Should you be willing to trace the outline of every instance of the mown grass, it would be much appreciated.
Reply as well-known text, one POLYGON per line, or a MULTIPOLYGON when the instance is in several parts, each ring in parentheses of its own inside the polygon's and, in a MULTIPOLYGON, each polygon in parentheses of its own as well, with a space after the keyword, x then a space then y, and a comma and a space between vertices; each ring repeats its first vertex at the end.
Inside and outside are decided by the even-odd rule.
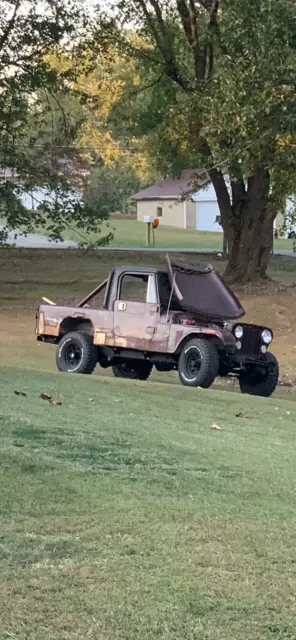
MULTIPOLYGON (((223 242, 222 233, 217 232, 205 231, 186 230, 162 225, 160 220, 160 224, 155 233, 156 247, 164 248, 209 249, 221 251, 223 242)), ((145 224, 136 220, 114 219, 111 218, 107 228, 104 224, 101 231, 104 236, 108 231, 113 231, 114 237, 109 246, 120 247, 145 247, 146 243, 146 235, 145 224)), ((66 239, 68 239, 80 242, 84 239, 84 234, 74 229, 67 229, 64 235, 66 239)), ((277 239, 274 245, 276 249, 286 249, 293 250, 293 240, 277 239)), ((94 241, 99 237, 95 235, 91 235, 87 237, 89 241, 94 241)))
MULTIPOLYGON (((284 402, 277 393, 272 400, 262 400, 215 389, 210 391, 192 390, 177 384, 177 374, 154 374, 150 383, 122 381, 104 376, 70 376, 54 373, 54 347, 37 343, 34 334, 34 311, 43 294, 57 301, 76 301, 101 281, 115 264, 163 265, 162 255, 87 253, 76 251, 0 251, 0 436, 1 440, 0 457, 0 639, 13 638, 47 640, 83 638, 133 640, 151 639, 250 640, 295 637, 295 613, 296 561, 294 557, 296 513, 294 497, 296 406, 293 393, 284 402), (63 402, 57 407, 40 398, 41 391, 63 402), (214 422, 223 427, 221 432, 210 428, 214 422), (14 391, 25 392, 27 396, 16 396, 14 391)), ((269 274, 287 282, 295 278, 294 260, 274 260, 269 274)), ((204 258, 186 255, 185 260, 197 263, 204 258)))
POLYGON ((264 640, 295 637, 296 586, 295 531, 296 512, 294 496, 296 404, 279 400, 261 400, 224 392, 192 390, 165 385, 31 372, 6 367, 1 374, 0 457, 1 494, 0 575, 0 638, 69 639, 75 638, 166 639, 264 640), (64 403, 55 407, 40 398, 40 391, 52 395, 64 403), (211 429, 213 421, 222 426, 221 432, 211 429), (15 396, 14 390, 26 392, 28 397, 15 396), (241 410, 246 417, 236 417, 241 410))
MULTIPOLYGON (((110 247, 125 248, 142 248, 146 246, 146 225, 134 219, 123 219, 111 217, 107 223, 102 225, 100 234, 87 234, 81 230, 77 229, 72 225, 66 229, 63 235, 64 239, 69 240, 73 240, 79 243, 87 241, 91 243, 96 241, 101 237, 106 235, 111 231, 114 235, 113 239, 110 243, 110 247)), ((169 249, 209 249, 215 251, 222 251, 223 240, 222 233, 209 231, 198 231, 190 229, 181 229, 163 225, 160 220, 160 224, 155 233, 155 246, 160 248, 169 249)), ((293 250, 293 240, 288 240, 280 238, 275 240, 274 245, 275 249, 293 250)), ((47 235, 47 228, 36 227, 36 233, 47 235)), ((0 219, 0 225, 6 222, 0 219)))

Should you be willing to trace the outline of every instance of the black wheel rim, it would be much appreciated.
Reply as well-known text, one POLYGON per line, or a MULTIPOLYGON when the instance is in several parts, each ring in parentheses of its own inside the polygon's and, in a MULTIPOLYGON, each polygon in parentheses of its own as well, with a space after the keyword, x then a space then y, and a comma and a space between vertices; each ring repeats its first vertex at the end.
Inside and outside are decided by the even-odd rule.
POLYGON ((201 366, 201 359, 200 354, 197 350, 187 355, 188 356, 187 361, 187 375, 193 378, 196 377, 200 370, 201 366))
POLYGON ((64 358, 66 363, 70 368, 74 368, 78 366, 81 361, 82 355, 82 350, 75 342, 71 342, 66 345, 66 347, 64 353, 64 358))

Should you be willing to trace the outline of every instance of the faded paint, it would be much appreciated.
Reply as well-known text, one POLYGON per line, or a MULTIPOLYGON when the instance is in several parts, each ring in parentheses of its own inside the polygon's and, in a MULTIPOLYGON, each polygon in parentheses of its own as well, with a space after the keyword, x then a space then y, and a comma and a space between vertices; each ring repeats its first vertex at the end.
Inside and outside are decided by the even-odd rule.
POLYGON ((184 338, 188 337, 193 338, 205 335, 212 336, 215 342, 219 343, 224 347, 231 347, 235 346, 235 339, 231 332, 223 330, 218 327, 186 326, 172 323, 171 326, 168 344, 167 352, 171 354, 175 353, 178 349, 184 338))
POLYGON ((187 201, 186 204, 186 209, 187 229, 195 229, 196 227, 196 203, 192 201, 187 201))
POLYGON ((106 331, 102 330, 95 330, 94 337, 94 344, 100 346, 105 345, 106 341, 106 331))
POLYGON ((144 221, 144 216, 147 215, 157 219, 157 210, 160 206, 162 209, 162 215, 159 219, 160 223, 166 226, 171 226, 179 228, 184 228, 184 202, 172 199, 166 199, 162 200, 143 200, 137 202, 137 219, 142 222, 144 221))
POLYGON ((75 329, 75 322, 90 322, 94 333, 93 341, 95 345, 100 346, 126 348, 143 352, 164 353, 173 354, 185 337, 200 335, 208 335, 225 346, 234 346, 235 340, 231 332, 209 324, 203 327, 181 325, 178 321, 179 313, 174 312, 166 313, 160 311, 160 307, 156 275, 156 270, 128 269, 116 268, 113 273, 113 278, 110 282, 108 303, 109 309, 84 308, 82 313, 80 307, 66 307, 47 305, 40 305, 37 321, 37 332, 39 336, 59 338, 65 331, 64 326, 68 324, 70 331, 75 329), (117 300, 118 287, 117 283, 124 273, 143 274, 155 279, 156 303, 129 301, 131 300, 117 300))

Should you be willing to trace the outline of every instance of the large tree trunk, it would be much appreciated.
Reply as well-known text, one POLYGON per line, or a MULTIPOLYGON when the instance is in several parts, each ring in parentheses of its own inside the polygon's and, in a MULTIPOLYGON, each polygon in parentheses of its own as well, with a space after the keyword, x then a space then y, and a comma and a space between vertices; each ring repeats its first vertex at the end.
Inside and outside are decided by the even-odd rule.
POLYGON ((269 172, 260 166, 254 175, 248 181, 248 186, 242 181, 231 183, 232 203, 222 173, 213 169, 210 174, 216 192, 221 214, 221 221, 228 244, 228 262, 225 274, 231 282, 245 283, 256 279, 265 277, 273 240, 273 218, 268 215, 267 205, 269 196, 270 183, 269 172))

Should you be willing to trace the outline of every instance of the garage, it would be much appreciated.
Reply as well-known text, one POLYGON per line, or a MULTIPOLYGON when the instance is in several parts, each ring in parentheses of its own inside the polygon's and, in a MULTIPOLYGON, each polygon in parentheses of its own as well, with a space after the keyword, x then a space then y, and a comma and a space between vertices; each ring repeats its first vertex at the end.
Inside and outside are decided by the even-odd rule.
POLYGON ((221 232, 222 230, 221 226, 218 224, 217 219, 220 216, 219 209, 217 202, 213 201, 197 201, 196 204, 196 230, 205 231, 216 231, 221 232))

